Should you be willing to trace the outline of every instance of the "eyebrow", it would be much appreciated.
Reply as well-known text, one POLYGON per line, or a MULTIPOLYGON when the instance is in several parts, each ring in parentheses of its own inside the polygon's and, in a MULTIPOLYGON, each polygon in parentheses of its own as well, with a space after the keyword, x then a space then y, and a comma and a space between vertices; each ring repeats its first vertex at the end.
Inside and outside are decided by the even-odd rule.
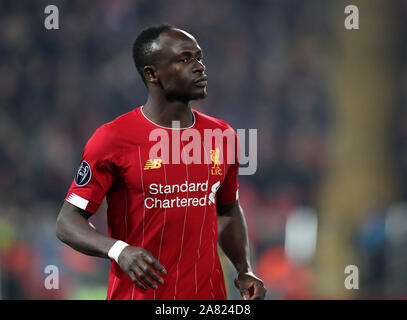
POLYGON ((184 50, 177 54, 177 56, 188 55, 193 55, 195 54, 200 55, 198 54, 202 55, 203 55, 203 54, 202 50, 198 50, 194 52, 189 50, 184 50))

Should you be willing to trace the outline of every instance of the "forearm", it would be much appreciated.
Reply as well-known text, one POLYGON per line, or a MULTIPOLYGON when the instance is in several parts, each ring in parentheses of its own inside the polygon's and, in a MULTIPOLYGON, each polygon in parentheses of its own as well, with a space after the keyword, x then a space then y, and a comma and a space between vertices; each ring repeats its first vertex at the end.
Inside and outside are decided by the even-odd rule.
MULTIPOLYGON (((107 258, 110 250, 117 240, 106 236, 98 232, 90 226, 88 219, 90 214, 66 202, 65 202, 58 217, 56 225, 56 233, 58 238, 63 242, 80 252, 89 255, 107 258)), ((123 249, 117 248, 115 253, 110 252, 110 256, 116 261, 121 268, 140 289, 147 290, 148 288, 157 289, 157 284, 164 284, 163 278, 156 273, 158 272, 165 276, 168 272, 166 270, 152 254, 143 248, 128 245, 123 249)))
POLYGON ((65 202, 58 217, 56 225, 56 234, 59 239, 74 249, 82 253, 93 256, 107 258, 109 250, 117 240, 106 236, 100 233, 90 226, 84 212, 68 203, 65 202))
POLYGON ((250 262, 250 250, 248 236, 247 227, 243 211, 238 203, 234 207, 218 217, 219 227, 219 232, 218 241, 223 251, 235 267, 238 273, 241 272, 251 272, 252 268, 250 262))

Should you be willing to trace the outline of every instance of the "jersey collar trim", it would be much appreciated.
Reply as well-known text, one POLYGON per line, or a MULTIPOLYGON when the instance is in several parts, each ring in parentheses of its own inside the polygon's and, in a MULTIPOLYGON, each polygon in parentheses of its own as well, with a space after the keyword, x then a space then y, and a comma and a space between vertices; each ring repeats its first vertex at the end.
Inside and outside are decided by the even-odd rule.
POLYGON ((193 122, 190 127, 175 128, 162 126, 157 124, 151 120, 144 114, 143 109, 144 105, 140 107, 140 111, 143 117, 151 123, 156 126, 162 128, 166 129, 179 130, 187 129, 191 128, 195 125, 196 121, 196 117, 194 112, 191 110, 193 117, 193 122))

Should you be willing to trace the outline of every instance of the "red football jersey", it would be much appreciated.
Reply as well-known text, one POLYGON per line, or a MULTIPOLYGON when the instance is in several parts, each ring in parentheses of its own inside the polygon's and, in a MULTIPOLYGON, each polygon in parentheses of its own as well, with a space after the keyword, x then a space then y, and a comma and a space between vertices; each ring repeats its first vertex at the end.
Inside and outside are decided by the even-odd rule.
POLYGON ((91 213, 95 213, 106 195, 107 202, 108 232, 111 237, 124 241, 130 245, 142 247, 152 253, 167 270, 163 285, 158 285, 157 291, 149 288, 146 292, 136 286, 115 261, 111 261, 107 299, 227 299, 222 269, 217 252, 217 218, 216 203, 227 204, 234 202, 238 199, 238 186, 237 177, 238 167, 237 154, 238 140, 235 131, 224 121, 213 118, 191 109, 194 117, 193 125, 188 128, 164 128, 150 121, 139 107, 98 128, 86 144, 78 171, 65 200, 74 205, 91 213), (232 132, 233 139, 218 137, 223 132, 232 132))

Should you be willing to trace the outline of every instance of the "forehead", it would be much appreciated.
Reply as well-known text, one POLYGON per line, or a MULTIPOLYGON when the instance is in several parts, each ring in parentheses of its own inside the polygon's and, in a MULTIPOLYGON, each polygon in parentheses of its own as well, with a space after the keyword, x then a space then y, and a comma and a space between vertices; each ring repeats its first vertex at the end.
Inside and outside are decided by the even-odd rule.
POLYGON ((179 54, 185 51, 193 51, 193 52, 201 50, 196 40, 193 36, 186 32, 182 30, 178 29, 173 29, 168 31, 161 34, 157 39, 157 44, 160 48, 161 54, 170 56, 179 54))

